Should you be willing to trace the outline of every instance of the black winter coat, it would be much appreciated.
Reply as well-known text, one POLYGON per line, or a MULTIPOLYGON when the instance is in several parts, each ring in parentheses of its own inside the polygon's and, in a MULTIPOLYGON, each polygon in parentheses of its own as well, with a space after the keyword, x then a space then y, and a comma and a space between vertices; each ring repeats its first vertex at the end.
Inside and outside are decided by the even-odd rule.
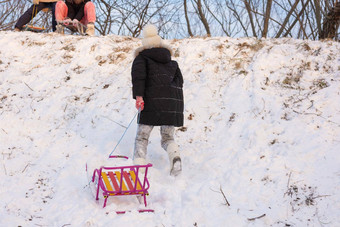
POLYGON ((164 125, 183 126, 183 115, 184 103, 182 86, 183 88, 183 78, 177 62, 171 60, 171 55, 168 49, 162 47, 158 48, 145 49, 139 53, 137 57, 134 60, 132 67, 132 73, 133 96, 134 100, 138 96, 142 96, 144 100, 144 109, 140 115, 139 123, 148 125, 159 126, 164 125))
POLYGON ((85 4, 92 0, 85 0, 82 2, 78 4, 77 4, 72 0, 66 0, 66 4, 68 8, 68 12, 67 17, 73 20, 73 19, 77 19, 79 22, 84 16, 84 10, 85 4))

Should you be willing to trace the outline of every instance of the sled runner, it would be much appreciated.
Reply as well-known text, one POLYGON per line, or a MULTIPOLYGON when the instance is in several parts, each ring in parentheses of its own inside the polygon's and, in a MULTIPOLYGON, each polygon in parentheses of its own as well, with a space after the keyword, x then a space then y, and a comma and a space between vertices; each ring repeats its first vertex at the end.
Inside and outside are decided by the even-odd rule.
MULTIPOLYGON (((99 193, 101 189, 104 198, 104 202, 103 207, 106 207, 107 199, 111 196, 128 196, 135 195, 139 198, 143 197, 145 207, 147 207, 146 197, 148 194, 148 190, 150 186, 147 176, 148 168, 152 166, 150 163, 146 165, 135 165, 115 167, 102 167, 94 170, 92 178, 92 182, 95 182, 97 190, 96 193, 96 200, 100 199, 99 198, 99 193)), ((129 159, 125 156, 111 156, 108 158, 122 158, 129 159)), ((153 210, 139 210, 139 212, 153 212, 153 210)), ((125 213, 125 211, 120 211, 116 213, 118 214, 125 213)))
POLYGON ((39 27, 31 25, 24 25, 22 29, 22 31, 28 31, 40 33, 45 31, 45 28, 43 27, 39 27))
POLYGON ((67 28, 71 33, 72 34, 77 33, 84 36, 87 35, 86 32, 87 27, 83 24, 80 22, 75 22, 77 23, 70 21, 65 21, 65 20, 63 21, 58 23, 57 29, 57 32, 63 34, 64 34, 64 29, 67 28), (62 28, 61 30, 58 26, 61 26, 62 28))
MULTIPOLYGON (((31 20, 31 24, 29 25, 24 25, 21 30, 24 31, 29 31, 39 33, 43 32, 47 29, 44 27, 34 26, 33 18, 37 15, 38 11, 38 7, 35 5, 33 5, 33 11, 31 20)), ((40 11, 47 13, 50 11, 50 8, 45 8, 40 11)))

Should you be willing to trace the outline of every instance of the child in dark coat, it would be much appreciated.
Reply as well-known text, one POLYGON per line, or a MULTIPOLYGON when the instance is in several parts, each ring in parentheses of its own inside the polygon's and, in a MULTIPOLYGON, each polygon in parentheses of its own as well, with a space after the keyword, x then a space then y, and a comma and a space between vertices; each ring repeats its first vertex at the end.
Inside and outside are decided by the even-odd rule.
POLYGON ((146 25, 143 31, 144 38, 142 41, 143 46, 139 48, 135 51, 135 58, 132 65, 132 72, 133 98, 136 99, 136 108, 140 110, 139 122, 135 142, 134 159, 134 163, 142 165, 146 163, 146 159, 148 140, 151 132, 154 126, 160 126, 161 136, 161 146, 168 154, 170 162, 170 174, 175 176, 179 174, 182 170, 180 154, 178 146, 174 140, 174 133, 175 127, 183 126, 183 111, 184 107, 183 94, 183 78, 179 67, 176 61, 171 60, 171 49, 163 44, 161 37, 157 33, 157 28, 152 25, 146 25))

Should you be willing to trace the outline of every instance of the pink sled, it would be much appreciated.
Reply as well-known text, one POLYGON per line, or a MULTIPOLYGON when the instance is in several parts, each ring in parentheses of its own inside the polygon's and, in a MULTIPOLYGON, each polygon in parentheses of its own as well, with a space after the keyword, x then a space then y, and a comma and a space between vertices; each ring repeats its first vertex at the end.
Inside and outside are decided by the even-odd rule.
MULTIPOLYGON (((99 192, 101 189, 104 199, 104 203, 103 207, 106 207, 107 199, 111 196, 129 196, 133 195, 142 196, 144 199, 144 204, 146 208, 147 206, 146 196, 149 195, 148 190, 150 186, 147 176, 149 167, 153 167, 150 163, 146 165, 135 165, 116 167, 100 167, 99 169, 95 169, 93 173, 92 182, 95 182, 96 178, 98 179, 97 184, 96 200, 100 199, 99 198, 99 192)), ((108 158, 123 158, 128 159, 127 156, 111 156, 108 158)), ((153 210, 139 210, 139 212, 153 212, 153 210)), ((120 211, 116 213, 118 214, 125 213, 125 211, 120 211)))

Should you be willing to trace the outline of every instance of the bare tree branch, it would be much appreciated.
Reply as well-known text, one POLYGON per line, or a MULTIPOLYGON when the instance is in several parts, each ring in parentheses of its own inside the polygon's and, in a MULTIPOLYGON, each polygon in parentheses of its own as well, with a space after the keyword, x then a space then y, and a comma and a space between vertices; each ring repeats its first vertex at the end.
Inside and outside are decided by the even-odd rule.
MULTIPOLYGON (((303 9, 301 9, 299 14, 297 16, 295 20, 292 24, 287 30, 285 34, 284 33, 283 37, 287 37, 289 33, 290 33, 292 29, 298 21, 301 16, 304 12, 307 5, 309 4, 310 0, 307 0, 305 4, 304 3, 302 8, 303 9)), ((302 1, 303 3, 303 0, 302 1)))
POLYGON ((275 38, 279 38, 284 30, 292 14, 295 10, 300 0, 296 0, 294 4, 291 8, 291 9, 288 13, 279 31, 275 37, 275 38))

